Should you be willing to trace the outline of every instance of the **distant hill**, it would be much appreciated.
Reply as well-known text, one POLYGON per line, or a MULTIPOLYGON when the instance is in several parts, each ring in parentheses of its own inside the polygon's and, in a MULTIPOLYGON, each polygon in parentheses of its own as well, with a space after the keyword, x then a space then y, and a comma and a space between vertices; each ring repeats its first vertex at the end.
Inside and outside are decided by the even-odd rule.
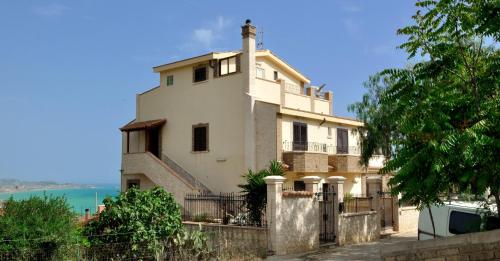
POLYGON ((90 185, 86 185, 70 183, 59 183, 51 181, 23 181, 15 179, 0 179, 0 193, 9 192, 14 192, 36 190, 49 190, 53 189, 74 188, 82 188, 93 187, 90 185))

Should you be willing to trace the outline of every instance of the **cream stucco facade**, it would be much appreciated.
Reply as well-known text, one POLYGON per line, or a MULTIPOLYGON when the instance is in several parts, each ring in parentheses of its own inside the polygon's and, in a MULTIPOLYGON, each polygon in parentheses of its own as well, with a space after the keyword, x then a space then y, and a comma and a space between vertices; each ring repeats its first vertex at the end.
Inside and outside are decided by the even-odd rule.
POLYGON ((184 193, 206 190, 214 193, 239 191, 237 185, 244 182, 242 175, 249 169, 257 170, 266 167, 270 160, 282 161, 287 169, 287 180, 291 185, 305 175, 316 175, 325 178, 334 174, 346 176, 345 191, 355 194, 363 193, 362 178, 368 171, 358 166, 331 166, 331 162, 337 164, 342 159, 332 159, 337 155, 359 157, 359 141, 355 129, 363 124, 359 121, 333 116, 333 92, 319 92, 317 87, 311 86, 308 78, 268 50, 255 50, 255 27, 246 23, 242 28, 242 51, 212 53, 155 67, 153 71, 159 75, 159 86, 136 96, 136 118, 122 128, 122 189, 126 190, 131 184, 149 187, 153 183, 166 187, 176 186, 176 197, 180 202, 184 193), (293 170, 301 163, 290 164, 284 161, 284 154, 293 152, 299 154, 311 154, 326 165, 319 166, 320 172, 306 170, 298 172, 293 170), (130 154, 146 154, 147 161, 141 164, 163 164, 161 168, 136 167, 140 158, 131 159, 130 154), (337 135, 339 129, 347 133, 340 151, 337 135), (158 182, 162 175, 175 177, 165 178, 168 182, 158 182), (302 136, 296 134, 298 125, 302 126, 302 136), (136 184, 130 179, 143 180, 145 184, 136 184), (203 128, 199 134, 194 135, 197 127, 203 128), (148 157, 156 157, 159 161, 153 161, 148 157), (162 173, 146 173, 158 170, 162 173))

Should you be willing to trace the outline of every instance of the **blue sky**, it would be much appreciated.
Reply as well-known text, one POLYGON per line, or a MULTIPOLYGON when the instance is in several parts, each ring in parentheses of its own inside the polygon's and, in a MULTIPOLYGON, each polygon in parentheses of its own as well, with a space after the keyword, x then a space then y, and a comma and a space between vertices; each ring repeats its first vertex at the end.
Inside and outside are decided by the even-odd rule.
POLYGON ((151 71, 153 66, 212 51, 236 50, 241 48, 240 27, 246 18, 251 18, 254 24, 264 31, 264 48, 272 50, 310 78, 313 84, 325 84, 334 94, 334 114, 342 116, 352 116, 346 110, 347 105, 358 100, 364 92, 362 84, 370 75, 386 68, 406 65, 406 55, 395 47, 406 40, 395 33, 398 28, 410 23, 410 16, 415 13, 414 2, 397 0, 377 1, 336 0, 322 1, 249 1, 238 3, 234 1, 55 1, 0 1, 0 178, 16 178, 26 180, 50 180, 62 182, 103 183, 118 183, 120 164, 120 133, 118 128, 134 118, 135 94, 158 85, 158 76, 151 71))

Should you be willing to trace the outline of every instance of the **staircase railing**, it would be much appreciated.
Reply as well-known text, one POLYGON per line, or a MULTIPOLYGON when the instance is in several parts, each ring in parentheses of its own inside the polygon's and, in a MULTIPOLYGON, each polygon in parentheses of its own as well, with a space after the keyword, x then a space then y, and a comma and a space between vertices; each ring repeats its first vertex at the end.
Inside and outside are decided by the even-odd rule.
POLYGON ((188 182, 197 188, 198 188, 203 192, 208 193, 212 193, 212 191, 206 186, 197 179, 191 174, 173 160, 166 155, 162 153, 161 156, 161 161, 164 163, 174 171, 180 176, 188 182))

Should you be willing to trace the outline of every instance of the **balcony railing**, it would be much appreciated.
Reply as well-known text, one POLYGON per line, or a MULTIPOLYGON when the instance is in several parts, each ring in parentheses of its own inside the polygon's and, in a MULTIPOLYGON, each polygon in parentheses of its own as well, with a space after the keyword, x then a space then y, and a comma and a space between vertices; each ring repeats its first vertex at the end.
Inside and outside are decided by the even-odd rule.
POLYGON ((284 88, 285 92, 293 93, 297 94, 301 94, 301 90, 300 86, 297 85, 292 83, 285 82, 285 84, 284 88))
POLYGON ((287 141, 283 141, 282 148, 283 152, 298 151, 311 152, 322 153, 326 153, 331 155, 336 154, 343 154, 360 155, 361 150, 359 146, 337 146, 329 145, 324 143, 312 142, 301 142, 287 141))

